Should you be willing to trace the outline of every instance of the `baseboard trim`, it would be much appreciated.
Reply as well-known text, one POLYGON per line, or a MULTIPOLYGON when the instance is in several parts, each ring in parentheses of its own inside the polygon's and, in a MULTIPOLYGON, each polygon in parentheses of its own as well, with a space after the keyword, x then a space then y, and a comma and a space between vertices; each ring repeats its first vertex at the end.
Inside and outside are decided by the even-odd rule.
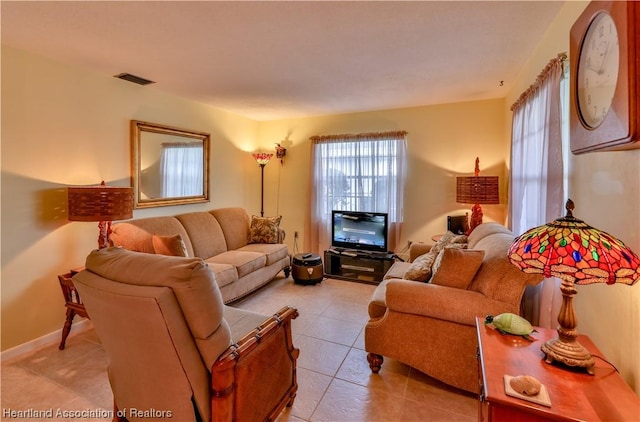
MULTIPOLYGON (((58 345, 61 339, 62 329, 60 329, 11 348, 1 352, 0 355, 0 362, 5 363, 22 357, 40 348, 54 344, 58 345)), ((72 337, 93 328, 93 326, 90 319, 83 319, 73 323, 71 331, 67 341, 72 337)))

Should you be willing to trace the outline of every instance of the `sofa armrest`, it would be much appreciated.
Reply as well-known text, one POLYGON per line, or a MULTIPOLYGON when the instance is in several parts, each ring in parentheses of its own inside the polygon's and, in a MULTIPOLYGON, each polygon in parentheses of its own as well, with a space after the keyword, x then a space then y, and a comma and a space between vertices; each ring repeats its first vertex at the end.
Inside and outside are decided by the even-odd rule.
POLYGON ((433 246, 432 244, 422 243, 413 243, 410 245, 409 252, 409 262, 413 262, 417 257, 426 253, 430 251, 433 246))
POLYGON ((292 345, 291 323, 298 315, 297 309, 286 306, 226 350, 212 366, 211 412, 213 416, 212 421, 259 420, 275 420, 284 407, 292 405, 297 392, 296 362, 300 351, 292 345), (266 384, 270 388, 263 388, 266 384))
POLYGON ((397 279, 388 280, 386 294, 386 305, 389 310, 404 313, 415 314, 450 321, 461 324, 475 326, 475 316, 496 315, 505 312, 519 313, 519 309, 514 309, 511 304, 489 298, 479 292, 426 283, 397 279))

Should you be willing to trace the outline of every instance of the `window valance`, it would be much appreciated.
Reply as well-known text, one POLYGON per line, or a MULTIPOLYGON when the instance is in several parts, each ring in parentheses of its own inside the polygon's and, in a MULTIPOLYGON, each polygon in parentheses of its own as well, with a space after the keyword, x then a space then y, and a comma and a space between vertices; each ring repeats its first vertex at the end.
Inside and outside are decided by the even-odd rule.
POLYGON ((345 141, 360 141, 383 140, 392 140, 397 139, 399 140, 404 139, 408 132, 404 131, 391 131, 387 132, 375 132, 371 133, 349 134, 327 135, 323 135, 313 136, 309 138, 312 142, 318 143, 322 142, 345 141))

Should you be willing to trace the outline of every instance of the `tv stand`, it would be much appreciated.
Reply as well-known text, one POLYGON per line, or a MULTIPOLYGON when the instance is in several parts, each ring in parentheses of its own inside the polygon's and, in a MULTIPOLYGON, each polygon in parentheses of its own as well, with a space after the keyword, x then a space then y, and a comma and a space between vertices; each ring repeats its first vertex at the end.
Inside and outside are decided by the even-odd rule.
POLYGON ((324 252, 324 271, 326 276, 329 277, 373 284, 378 284, 382 281, 384 276, 394 262, 394 257, 392 253, 362 251, 356 250, 332 248, 324 252))

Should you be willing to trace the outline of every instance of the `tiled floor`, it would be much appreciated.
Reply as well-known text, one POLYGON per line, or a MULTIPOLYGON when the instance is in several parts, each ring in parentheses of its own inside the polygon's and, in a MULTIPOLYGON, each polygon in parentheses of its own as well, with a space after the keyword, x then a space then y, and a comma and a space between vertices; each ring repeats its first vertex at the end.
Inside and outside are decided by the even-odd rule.
MULTIPOLYGON (((295 285, 291 279, 278 278, 267 286, 234 306, 270 315, 284 305, 295 306, 301 315, 293 322, 294 345, 301 350, 298 362, 298 379, 299 389, 294 406, 284 411, 278 421, 473 421, 477 419, 477 404, 475 396, 448 387, 397 361, 386 358, 379 375, 372 375, 366 360, 363 329, 367 319, 367 304, 375 286, 326 278, 322 283, 312 286, 295 285)), ((3 411, 2 420, 9 420, 7 410, 53 410, 54 421, 66 418, 55 418, 57 411, 91 411, 90 416, 100 416, 100 410, 112 410, 112 397, 106 374, 106 356, 94 331, 90 330, 70 337, 65 350, 60 352, 55 345, 47 346, 23 358, 2 364, 1 406, 3 411)), ((73 414, 67 420, 106 420, 103 418, 80 418, 73 414)), ((51 420, 46 415, 41 418, 29 418, 20 420, 51 420)))

